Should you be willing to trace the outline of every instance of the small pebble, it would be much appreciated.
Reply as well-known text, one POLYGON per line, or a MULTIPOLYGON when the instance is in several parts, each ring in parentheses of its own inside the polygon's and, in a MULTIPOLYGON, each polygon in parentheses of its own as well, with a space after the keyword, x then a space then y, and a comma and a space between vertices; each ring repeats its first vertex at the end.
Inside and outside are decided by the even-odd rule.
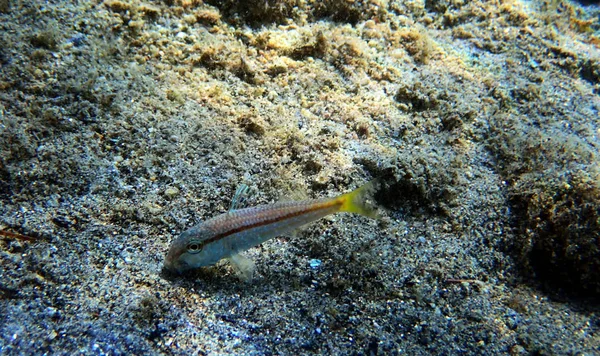
POLYGON ((176 188, 172 187, 165 189, 165 194, 168 198, 172 198, 178 195, 179 194, 179 190, 176 188))
POLYGON ((318 259, 312 259, 309 261, 310 267, 314 269, 319 267, 322 263, 322 261, 318 259))

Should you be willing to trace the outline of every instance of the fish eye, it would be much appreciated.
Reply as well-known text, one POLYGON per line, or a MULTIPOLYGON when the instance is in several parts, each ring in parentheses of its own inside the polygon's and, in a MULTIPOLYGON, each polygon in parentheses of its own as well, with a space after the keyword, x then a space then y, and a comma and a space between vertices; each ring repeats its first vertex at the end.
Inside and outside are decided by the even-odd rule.
POLYGON ((187 252, 194 254, 194 253, 198 253, 202 250, 202 246, 200 242, 196 241, 191 241, 193 242, 188 243, 187 248, 187 252))

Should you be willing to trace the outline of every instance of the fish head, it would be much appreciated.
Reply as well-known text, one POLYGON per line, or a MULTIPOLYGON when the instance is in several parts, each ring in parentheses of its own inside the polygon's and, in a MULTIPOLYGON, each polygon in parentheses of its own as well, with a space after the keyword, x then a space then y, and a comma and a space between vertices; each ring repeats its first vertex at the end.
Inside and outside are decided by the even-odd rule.
POLYGON ((214 233, 208 229, 204 228, 202 224, 183 232, 178 238, 173 241, 168 252, 164 262, 164 268, 170 272, 179 274, 189 270, 214 264, 222 257, 214 253, 213 248, 209 242, 214 233))

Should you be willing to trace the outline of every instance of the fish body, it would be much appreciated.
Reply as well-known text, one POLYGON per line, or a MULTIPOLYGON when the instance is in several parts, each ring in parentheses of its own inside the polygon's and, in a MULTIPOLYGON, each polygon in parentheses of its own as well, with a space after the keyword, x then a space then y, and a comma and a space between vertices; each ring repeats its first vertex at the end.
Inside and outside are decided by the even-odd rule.
POLYGON ((289 232, 333 213, 346 212, 356 213, 375 218, 377 214, 373 207, 367 205, 367 200, 372 194, 374 182, 370 182, 352 192, 335 197, 310 200, 282 202, 230 211, 212 218, 183 232, 178 238, 173 241, 166 257, 164 265, 166 270, 179 273, 184 271, 214 264, 224 258, 230 258, 233 262, 238 258, 231 258, 272 238, 289 232))

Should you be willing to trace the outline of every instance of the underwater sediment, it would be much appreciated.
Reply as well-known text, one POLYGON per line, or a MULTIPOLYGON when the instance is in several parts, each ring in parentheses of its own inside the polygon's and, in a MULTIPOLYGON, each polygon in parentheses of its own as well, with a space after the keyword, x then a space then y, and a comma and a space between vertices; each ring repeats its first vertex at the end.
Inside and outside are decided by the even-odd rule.
POLYGON ((599 5, 564 1, 203 1, 199 0, 48 2, 0 0, 0 320, 0 353, 5 354, 77 353, 88 354, 144 353, 155 354, 423 354, 427 353, 594 354, 600 349, 598 334, 600 179, 598 165, 600 65, 599 5), (334 197, 377 177, 383 182, 375 198, 383 217, 375 221, 352 215, 329 216, 292 235, 275 238, 244 253, 257 265, 253 281, 241 282, 227 261, 179 276, 168 276, 161 270, 171 241, 188 228, 227 211, 238 185, 250 186, 249 207, 302 196, 306 198, 334 197))

